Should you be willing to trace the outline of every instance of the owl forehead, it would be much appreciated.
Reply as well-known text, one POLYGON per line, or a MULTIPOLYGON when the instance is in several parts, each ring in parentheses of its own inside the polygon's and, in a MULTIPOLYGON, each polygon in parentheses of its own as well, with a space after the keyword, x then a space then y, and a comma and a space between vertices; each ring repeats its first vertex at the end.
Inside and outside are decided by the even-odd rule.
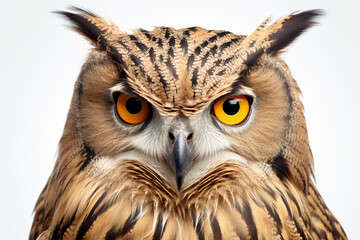
POLYGON ((123 68, 127 75, 126 84, 138 94, 165 111, 170 112, 184 111, 193 112, 201 109, 209 104, 213 99, 232 91, 231 86, 239 76, 243 60, 239 51, 239 47, 245 36, 239 36, 227 31, 213 31, 195 27, 176 30, 172 28, 161 27, 150 31, 140 29, 129 35, 122 36, 117 42, 117 49, 122 58, 123 68))

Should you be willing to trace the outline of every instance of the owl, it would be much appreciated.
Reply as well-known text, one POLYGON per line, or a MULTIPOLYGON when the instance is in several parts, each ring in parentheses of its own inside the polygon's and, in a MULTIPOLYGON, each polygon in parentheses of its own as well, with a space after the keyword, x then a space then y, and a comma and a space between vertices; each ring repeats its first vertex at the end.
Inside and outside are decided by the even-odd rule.
POLYGON ((35 214, 30 236, 30 240, 57 239, 190 239, 239 239, 243 240, 272 239, 347 239, 343 229, 322 199, 313 181, 313 159, 309 144, 306 125, 298 86, 280 55, 289 44, 314 23, 316 18, 322 14, 320 10, 305 11, 292 14, 271 24, 266 20, 249 36, 237 35, 227 31, 208 30, 198 27, 175 29, 168 27, 158 27, 151 31, 140 29, 130 34, 121 31, 111 22, 89 11, 76 8, 72 11, 59 13, 69 19, 75 31, 81 34, 94 46, 77 79, 63 134, 60 141, 57 160, 52 173, 35 206, 35 214))

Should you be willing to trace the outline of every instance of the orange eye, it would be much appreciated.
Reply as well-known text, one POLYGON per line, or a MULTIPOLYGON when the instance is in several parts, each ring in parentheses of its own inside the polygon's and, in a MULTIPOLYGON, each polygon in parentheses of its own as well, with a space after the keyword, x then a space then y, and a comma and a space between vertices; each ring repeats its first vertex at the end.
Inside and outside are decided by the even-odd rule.
POLYGON ((150 112, 150 107, 148 103, 141 99, 122 93, 121 93, 117 99, 116 107, 117 111, 118 114, 123 121, 130 124, 137 124, 143 121, 149 116, 150 112))
POLYGON ((247 117, 249 113, 250 109, 249 103, 247 98, 243 95, 238 95, 234 96, 230 96, 222 98, 217 101, 216 102, 213 107, 213 111, 216 117, 222 122, 229 125, 236 125, 242 123, 247 117))

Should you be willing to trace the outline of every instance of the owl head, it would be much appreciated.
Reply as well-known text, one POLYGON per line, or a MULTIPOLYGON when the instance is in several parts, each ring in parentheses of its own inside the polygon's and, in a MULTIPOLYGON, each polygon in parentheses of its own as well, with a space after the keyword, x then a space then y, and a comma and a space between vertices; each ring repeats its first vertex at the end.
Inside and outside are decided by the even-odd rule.
POLYGON ((307 11, 293 14, 270 25, 266 19, 250 36, 239 35, 226 31, 207 30, 199 27, 176 29, 165 27, 158 27, 151 31, 140 29, 130 34, 121 31, 112 23, 93 13, 75 8, 76 13, 68 12, 59 12, 71 21, 75 30, 86 38, 94 46, 77 80, 64 135, 60 144, 65 148, 67 133, 76 135, 76 143, 84 157, 76 164, 77 168, 89 172, 107 172, 121 161, 130 160, 149 167, 171 186, 180 191, 188 186, 214 166, 227 161, 233 161, 244 165, 259 164, 265 168, 270 166, 280 179, 288 178, 301 188, 305 189, 311 171, 312 159, 298 86, 292 77, 288 68, 280 57, 281 51, 312 24, 321 11, 307 11))

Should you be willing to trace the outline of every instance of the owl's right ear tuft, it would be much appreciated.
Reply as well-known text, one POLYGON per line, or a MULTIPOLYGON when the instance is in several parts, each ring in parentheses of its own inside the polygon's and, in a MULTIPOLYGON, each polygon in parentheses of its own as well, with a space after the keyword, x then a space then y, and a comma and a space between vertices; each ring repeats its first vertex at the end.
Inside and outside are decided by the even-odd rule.
POLYGON ((113 27, 112 25, 102 18, 91 12, 80 8, 72 7, 73 10, 77 12, 77 13, 68 12, 64 11, 55 11, 54 13, 60 14, 68 19, 72 24, 72 29, 85 37, 93 45, 97 48, 102 50, 106 50, 107 43, 106 34, 106 30, 113 27))

